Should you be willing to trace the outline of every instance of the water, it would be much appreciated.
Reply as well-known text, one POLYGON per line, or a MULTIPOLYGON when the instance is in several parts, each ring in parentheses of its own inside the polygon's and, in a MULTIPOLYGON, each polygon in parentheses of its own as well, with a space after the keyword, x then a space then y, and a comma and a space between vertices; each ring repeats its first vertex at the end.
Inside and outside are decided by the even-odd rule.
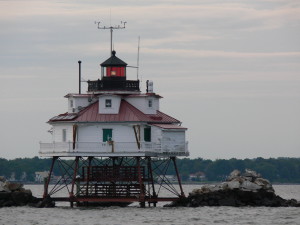
MULTIPOLYGON (((44 208, 40 209, 28 207, 22 207, 0 208, 0 224, 20 224, 25 225, 29 224, 42 225, 68 224, 72 225, 79 224, 93 225, 100 224, 110 224, 114 225, 123 224, 137 225, 142 224, 184 224, 188 225, 215 224, 300 224, 300 208, 288 207, 271 208, 267 207, 242 207, 238 208, 232 207, 210 207, 188 208, 162 208, 163 202, 157 208, 139 208, 137 203, 125 208, 118 207, 98 208, 71 208, 61 202, 57 208, 44 208)), ((294 198, 300 201, 300 185, 273 185, 276 194, 286 199, 294 198)), ((40 196, 42 193, 42 185, 33 185, 25 187, 32 190, 35 196, 40 196)), ((195 188, 199 188, 201 186, 193 185, 184 185, 184 189, 186 194, 195 188)))

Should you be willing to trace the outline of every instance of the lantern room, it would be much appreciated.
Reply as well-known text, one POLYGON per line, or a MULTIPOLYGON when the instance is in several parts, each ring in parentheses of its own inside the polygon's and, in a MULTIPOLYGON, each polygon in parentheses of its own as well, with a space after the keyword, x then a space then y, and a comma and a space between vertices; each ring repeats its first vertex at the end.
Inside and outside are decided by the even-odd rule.
POLYGON ((111 57, 104 62, 100 64, 101 66, 101 77, 106 79, 109 78, 117 78, 121 80, 126 80, 126 69, 127 63, 126 63, 117 57, 116 56, 116 51, 112 51, 112 53, 111 57))

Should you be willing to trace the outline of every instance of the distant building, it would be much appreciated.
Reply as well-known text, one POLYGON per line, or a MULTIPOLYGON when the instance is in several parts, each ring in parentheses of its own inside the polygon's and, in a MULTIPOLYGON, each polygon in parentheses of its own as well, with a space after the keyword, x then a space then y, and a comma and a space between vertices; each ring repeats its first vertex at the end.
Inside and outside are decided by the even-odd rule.
POLYGON ((177 177, 174 175, 160 175, 162 176, 157 176, 156 178, 157 182, 163 182, 161 181, 167 180, 171 182, 177 182, 177 177))
POLYGON ((22 172, 22 174, 20 180, 22 181, 26 181, 27 179, 27 173, 26 172, 22 172))
POLYGON ((190 174, 189 176, 189 180, 192 181, 202 181, 206 180, 206 176, 204 172, 198 171, 200 172, 193 173, 195 174, 190 174))
POLYGON ((7 180, 12 181, 16 181, 16 173, 14 172, 12 172, 10 178, 7 180))
POLYGON ((43 183, 45 178, 47 178, 49 174, 49 171, 44 171, 42 172, 35 172, 35 182, 39 183, 43 183))

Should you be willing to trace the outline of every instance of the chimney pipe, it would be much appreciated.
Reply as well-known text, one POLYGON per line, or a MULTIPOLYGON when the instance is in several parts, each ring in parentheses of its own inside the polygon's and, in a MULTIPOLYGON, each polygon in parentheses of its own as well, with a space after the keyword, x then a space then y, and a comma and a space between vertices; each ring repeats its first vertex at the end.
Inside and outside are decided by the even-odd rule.
POLYGON ((78 61, 79 67, 79 94, 81 94, 81 61, 78 61))

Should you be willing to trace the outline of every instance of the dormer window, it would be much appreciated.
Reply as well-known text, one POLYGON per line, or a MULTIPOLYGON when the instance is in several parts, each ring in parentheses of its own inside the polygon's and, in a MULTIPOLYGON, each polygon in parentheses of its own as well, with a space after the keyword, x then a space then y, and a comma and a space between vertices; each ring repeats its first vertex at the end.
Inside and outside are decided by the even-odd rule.
POLYGON ((148 107, 151 108, 152 108, 153 104, 153 102, 151 98, 149 101, 148 99, 148 107))
POLYGON ((112 100, 110 99, 105 99, 105 107, 107 108, 111 108, 112 106, 112 100))

